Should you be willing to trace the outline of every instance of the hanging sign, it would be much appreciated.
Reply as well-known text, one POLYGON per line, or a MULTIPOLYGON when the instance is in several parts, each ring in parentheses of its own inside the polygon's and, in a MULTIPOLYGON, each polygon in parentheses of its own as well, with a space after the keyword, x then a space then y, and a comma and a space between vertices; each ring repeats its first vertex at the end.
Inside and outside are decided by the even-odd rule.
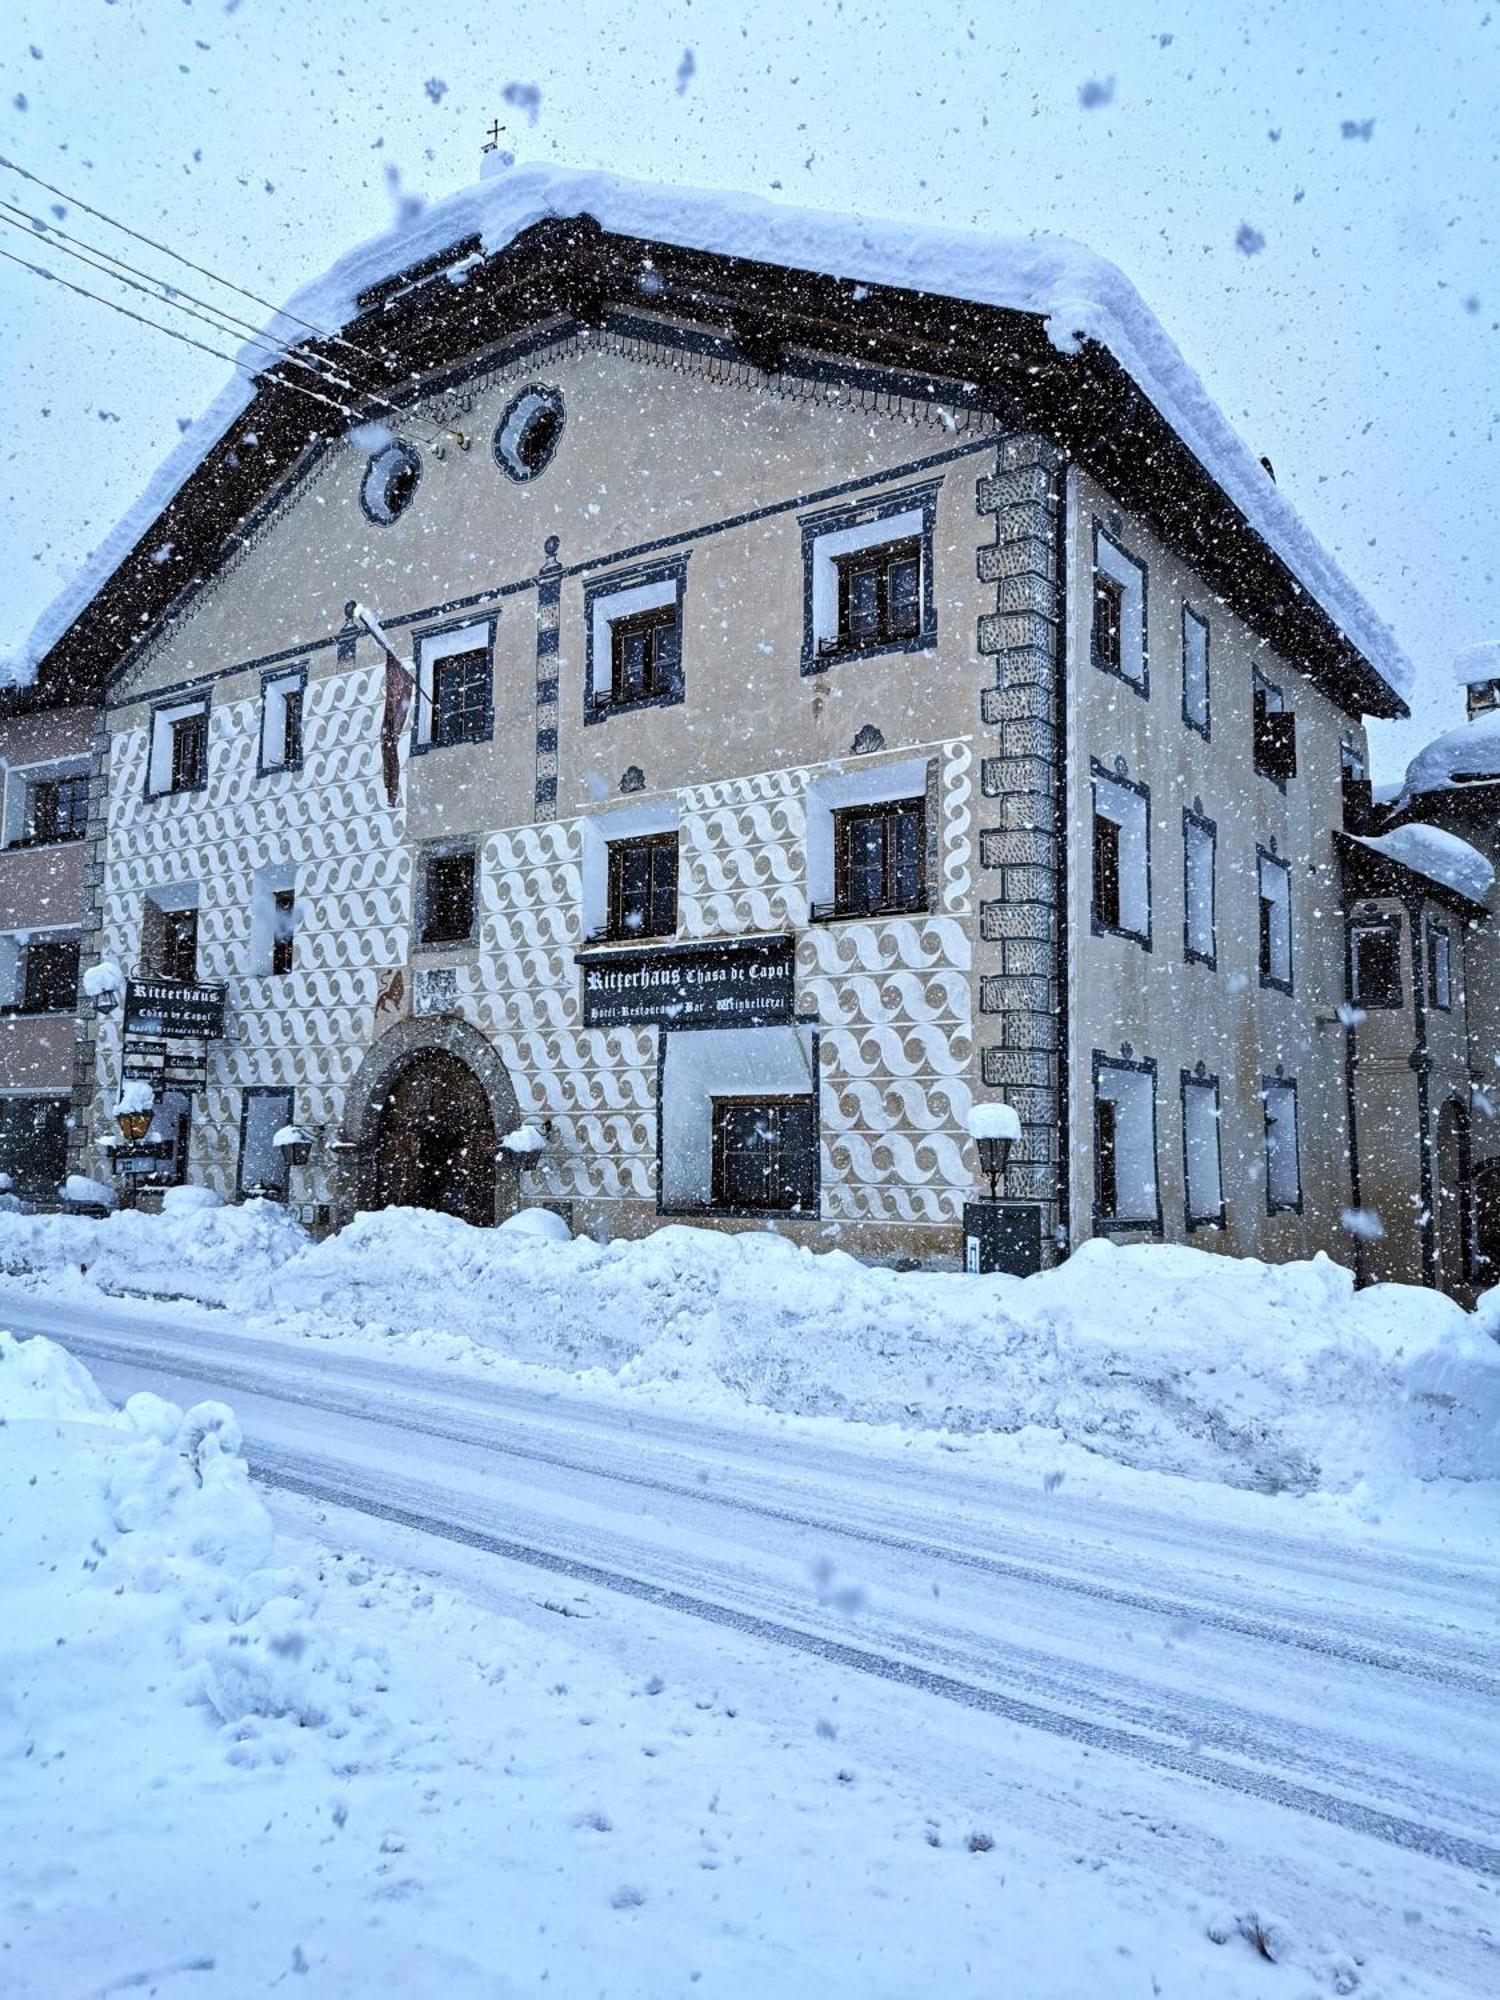
POLYGON ((225 986, 133 979, 127 981, 123 1024, 125 1034, 170 1039, 221 1039, 224 1032, 225 986))
POLYGON ((652 1024, 680 1028, 783 1023, 793 1020, 795 996, 793 939, 773 936, 733 943, 611 952, 581 959, 583 1023, 591 1027, 652 1024))

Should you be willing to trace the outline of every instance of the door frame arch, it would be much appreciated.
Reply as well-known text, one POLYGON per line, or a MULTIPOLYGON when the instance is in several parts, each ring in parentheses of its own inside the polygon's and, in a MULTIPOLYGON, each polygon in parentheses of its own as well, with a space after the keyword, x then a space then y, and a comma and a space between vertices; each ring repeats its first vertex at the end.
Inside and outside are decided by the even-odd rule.
POLYGON ((475 1075, 485 1093, 498 1145, 494 1179, 494 1222, 501 1222, 520 1208, 519 1162, 498 1143, 520 1123, 519 1105, 510 1074, 498 1052, 481 1032, 462 1020, 436 1017, 406 1019, 394 1025, 367 1051, 346 1093, 338 1155, 340 1167, 335 1205, 340 1228, 374 1203, 380 1121, 387 1093, 402 1072, 427 1053, 443 1053, 458 1059, 475 1075))

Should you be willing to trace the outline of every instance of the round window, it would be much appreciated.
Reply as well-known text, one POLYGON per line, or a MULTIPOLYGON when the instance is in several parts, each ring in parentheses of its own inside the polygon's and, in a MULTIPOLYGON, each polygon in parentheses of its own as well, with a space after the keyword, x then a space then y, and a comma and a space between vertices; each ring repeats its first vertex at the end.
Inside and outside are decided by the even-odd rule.
POLYGON ((361 487, 361 502, 367 516, 378 524, 392 524, 409 506, 415 494, 421 474, 421 463, 415 449, 399 441, 394 441, 370 458, 361 487))
POLYGON ((501 420, 494 437, 494 454, 501 467, 511 478, 522 483, 539 475, 549 464, 560 440, 565 418, 562 395, 555 389, 533 385, 521 391, 511 402, 501 420))

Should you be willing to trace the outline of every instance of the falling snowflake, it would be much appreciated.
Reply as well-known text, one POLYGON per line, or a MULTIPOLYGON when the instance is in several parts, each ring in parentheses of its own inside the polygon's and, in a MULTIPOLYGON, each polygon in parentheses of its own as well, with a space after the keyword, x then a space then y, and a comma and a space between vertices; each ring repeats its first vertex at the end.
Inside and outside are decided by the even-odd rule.
POLYGON ((1242 222, 1235 237, 1236 248, 1244 255, 1251 256, 1258 254, 1265 246, 1266 239, 1263 233, 1247 222, 1242 222))

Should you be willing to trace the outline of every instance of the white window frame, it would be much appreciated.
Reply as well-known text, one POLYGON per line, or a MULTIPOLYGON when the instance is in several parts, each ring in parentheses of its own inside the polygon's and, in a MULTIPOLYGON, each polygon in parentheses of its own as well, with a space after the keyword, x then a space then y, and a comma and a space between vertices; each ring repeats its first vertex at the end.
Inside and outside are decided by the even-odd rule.
POLYGON ((285 672, 267 676, 263 681, 260 752, 260 771, 261 775, 295 768, 286 761, 286 699, 294 693, 302 695, 304 729, 307 677, 305 668, 298 667, 285 672))
POLYGON ((612 629, 616 623, 651 610, 677 606, 681 584, 680 575, 674 573, 609 593, 597 595, 591 600, 592 683, 589 691, 592 705, 608 704, 613 681, 613 652, 612 629))
POLYGON ((423 747, 433 747, 436 709, 434 700, 435 666, 439 661, 459 654, 484 651, 488 662, 488 671, 493 676, 495 624, 487 620, 458 628, 418 636, 415 643, 417 692, 414 726, 416 743, 423 747))
POLYGON ((1096 763, 1091 770, 1093 817, 1107 819, 1120 829, 1119 924, 1103 924, 1094 908, 1092 876, 1093 830, 1090 825, 1090 904, 1094 934, 1124 936, 1150 950, 1152 937, 1152 908, 1150 850, 1150 789, 1096 763))
POLYGON ((582 850, 580 872, 580 908, 582 941, 602 940, 608 930, 609 912, 608 879, 610 845, 625 840, 679 832, 680 820, 679 802, 674 794, 627 806, 613 808, 586 817, 582 824, 582 850))
MULTIPOLYGON (((1136 687, 1144 695, 1149 694, 1149 654, 1147 628, 1146 566, 1131 554, 1098 522, 1094 531, 1094 570, 1108 575, 1122 587, 1120 665, 1118 670, 1093 664, 1136 687)), ((1089 652, 1092 659, 1093 593, 1091 586, 1089 599, 1090 637, 1089 652)))
MULTIPOLYGON (((897 803, 911 799, 928 799, 928 761, 922 758, 906 758, 853 771, 837 769, 821 773, 810 781, 805 802, 806 907, 831 908, 836 899, 835 813, 852 807, 897 803)), ((929 870, 929 904, 934 907, 940 885, 931 880, 933 871, 929 870)))
POLYGON ((210 713, 210 701, 207 693, 179 702, 166 703, 152 710, 148 746, 146 796, 152 799, 177 795, 172 785, 173 724, 202 713, 207 718, 210 713))
MULTIPOLYGON (((1098 1206, 1098 1164, 1095 1160, 1095 1221, 1100 1230, 1149 1228, 1161 1231, 1162 1218, 1157 1150, 1157 1077, 1155 1063, 1109 1058, 1096 1053, 1094 1064, 1094 1101, 1105 1098, 1116 1105, 1117 1207, 1109 1214, 1098 1206), (1119 1168, 1122 1110, 1127 1111, 1136 1128, 1130 1136, 1133 1149, 1149 1166, 1149 1180, 1140 1178, 1141 1203, 1128 1211, 1119 1206, 1121 1187, 1119 1168)), ((1091 1120, 1091 1134, 1097 1133, 1097 1118, 1091 1120)))
POLYGON ((3 829, 0 833, 0 843, 7 849, 24 838, 30 789, 34 783, 90 774, 91 759, 86 752, 70 756, 41 760, 34 763, 9 765, 0 770, 0 779, 4 785, 3 829))

